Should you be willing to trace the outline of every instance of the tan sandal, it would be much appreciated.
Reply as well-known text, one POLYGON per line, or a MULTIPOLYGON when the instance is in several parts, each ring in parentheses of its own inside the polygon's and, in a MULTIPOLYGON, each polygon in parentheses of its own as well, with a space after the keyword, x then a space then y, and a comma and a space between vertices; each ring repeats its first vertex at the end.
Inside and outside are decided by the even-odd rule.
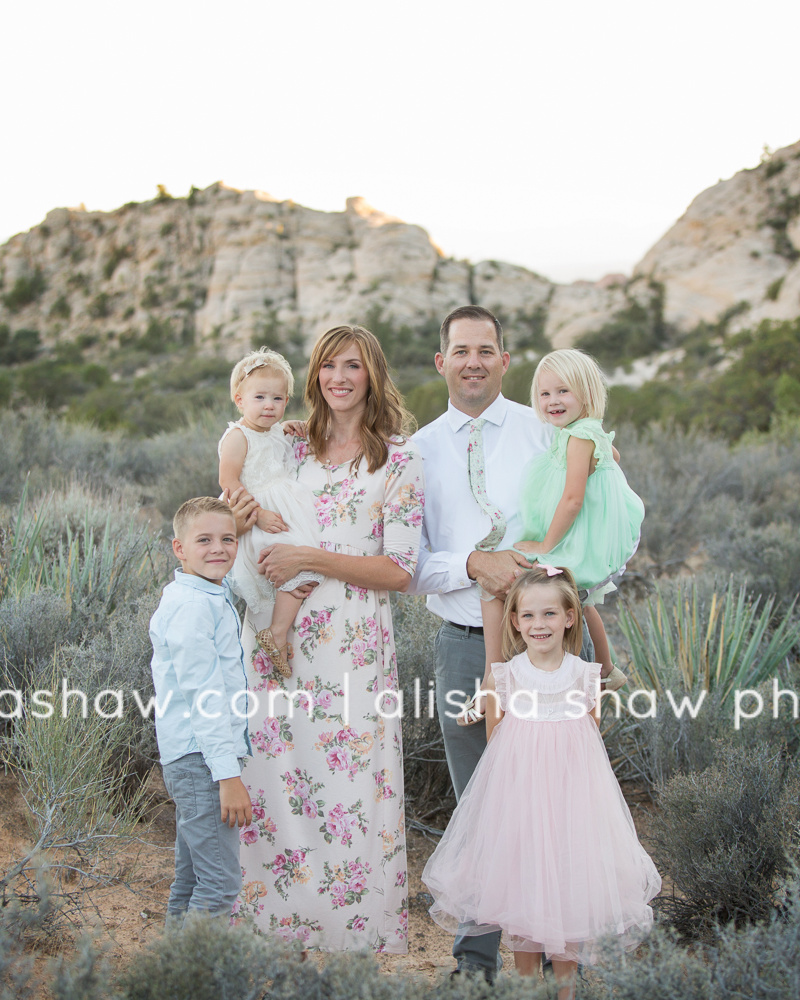
MULTIPOLYGON (((485 721, 485 707, 482 712, 478 707, 478 703, 479 693, 469 699, 464 705, 461 711, 456 718, 457 725, 463 727, 471 726, 481 721, 485 721)), ((486 692, 480 692, 480 696, 482 699, 486 692)))
POLYGON ((284 647, 279 648, 276 643, 270 629, 266 628, 256 633, 256 640, 263 651, 270 659, 275 670, 282 676, 287 678, 292 675, 292 669, 287 659, 282 650, 285 649, 288 651, 288 642, 284 647))
POLYGON ((612 670, 606 678, 601 677, 601 681, 604 685, 605 691, 615 691, 619 689, 627 683, 628 678, 618 667, 614 666, 612 670))

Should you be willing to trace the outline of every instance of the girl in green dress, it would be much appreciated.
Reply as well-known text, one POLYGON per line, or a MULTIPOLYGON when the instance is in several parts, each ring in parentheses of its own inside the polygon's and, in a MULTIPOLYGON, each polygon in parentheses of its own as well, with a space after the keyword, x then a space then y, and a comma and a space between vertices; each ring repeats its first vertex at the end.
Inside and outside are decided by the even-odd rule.
MULTIPOLYGON (((524 472, 520 503, 526 538, 514 546, 536 562, 570 568, 580 589, 585 617, 607 689, 616 689, 626 682, 623 674, 612 664, 603 622, 594 605, 603 602, 604 595, 616 589, 614 585, 638 546, 645 509, 641 500, 630 488, 618 463, 619 456, 612 443, 614 435, 601 427, 607 400, 606 382, 595 360, 577 349, 564 349, 547 354, 536 367, 531 390, 531 404, 542 419, 557 428, 550 450, 532 459, 524 472)), ((503 602, 489 599, 482 602, 488 672, 500 658, 503 602)), ((458 721, 469 724, 483 716, 469 702, 458 721)))

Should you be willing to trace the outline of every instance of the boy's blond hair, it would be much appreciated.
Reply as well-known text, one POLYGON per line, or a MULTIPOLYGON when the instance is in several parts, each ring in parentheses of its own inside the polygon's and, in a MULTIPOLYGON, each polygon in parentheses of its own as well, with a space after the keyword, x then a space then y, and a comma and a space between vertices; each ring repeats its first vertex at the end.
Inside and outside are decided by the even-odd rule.
POLYGON ((230 390, 231 400, 236 404, 236 396, 246 378, 255 371, 264 369, 285 378, 287 389, 286 393, 287 397, 291 397, 294 387, 294 377, 288 361, 279 353, 262 346, 256 351, 251 352, 239 361, 233 368, 230 381, 230 390))
POLYGON ((223 514, 231 518, 235 525, 235 518, 229 506, 223 501, 207 496, 189 499, 180 506, 173 519, 173 533, 176 538, 182 539, 189 526, 198 516, 207 513, 223 514))
POLYGON ((542 419, 544 419, 539 397, 539 378, 542 373, 549 372, 564 383, 582 403, 587 417, 603 420, 607 401, 607 388, 603 374, 594 358, 578 349, 561 349, 544 356, 539 362, 535 371, 531 388, 531 405, 542 419))

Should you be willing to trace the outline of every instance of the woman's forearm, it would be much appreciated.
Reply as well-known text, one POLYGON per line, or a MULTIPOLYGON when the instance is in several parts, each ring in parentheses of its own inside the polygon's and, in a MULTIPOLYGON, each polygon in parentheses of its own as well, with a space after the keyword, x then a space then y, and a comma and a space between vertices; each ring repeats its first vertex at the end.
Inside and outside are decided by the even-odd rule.
POLYGON ((305 546, 291 546, 279 543, 271 548, 262 559, 267 576, 279 586, 302 571, 312 571, 365 589, 405 591, 410 583, 411 575, 386 555, 356 556, 305 546))

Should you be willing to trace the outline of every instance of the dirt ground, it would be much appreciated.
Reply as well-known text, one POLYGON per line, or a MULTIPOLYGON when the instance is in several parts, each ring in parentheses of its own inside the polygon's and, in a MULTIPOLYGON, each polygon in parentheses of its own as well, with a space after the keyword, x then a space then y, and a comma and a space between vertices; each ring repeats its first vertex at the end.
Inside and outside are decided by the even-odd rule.
MULTIPOLYGON (((166 904, 173 873, 174 812, 161 781, 154 776, 152 789, 155 800, 148 829, 143 831, 135 874, 130 886, 112 886, 95 899, 98 911, 90 922, 99 929, 108 946, 107 956, 113 966, 122 967, 139 950, 161 933, 166 913, 166 904)), ((442 980, 454 966, 451 952, 453 939, 428 917, 427 910, 431 900, 420 878, 423 867, 438 841, 411 829, 408 838, 409 900, 409 950, 407 955, 378 955, 378 961, 384 972, 421 975, 434 982, 442 980)), ((22 856, 30 842, 27 810, 14 778, 0 773, 0 872, 6 870, 12 861, 22 856)), ((636 807, 642 797, 633 790, 629 790, 635 821, 641 836, 647 825, 647 809, 636 807)), ((513 955, 503 948, 504 969, 513 969, 513 955)), ((58 953, 58 942, 53 942, 53 952, 58 953)))

